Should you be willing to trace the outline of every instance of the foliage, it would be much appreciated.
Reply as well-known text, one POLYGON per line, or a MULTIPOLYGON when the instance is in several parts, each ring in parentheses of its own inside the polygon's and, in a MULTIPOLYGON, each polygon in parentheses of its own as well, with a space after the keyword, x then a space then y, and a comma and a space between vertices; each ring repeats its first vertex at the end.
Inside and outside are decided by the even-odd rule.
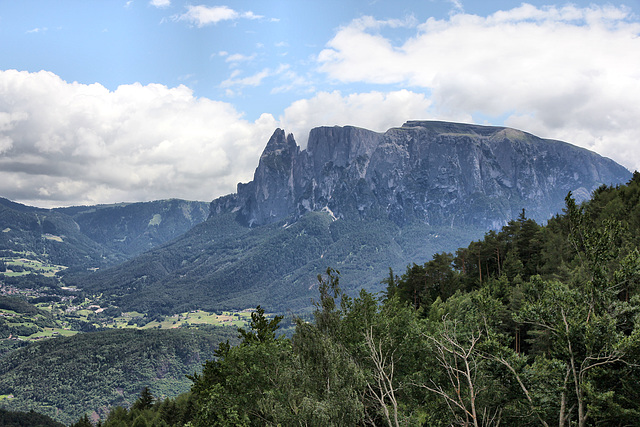
POLYGON ((64 425, 45 415, 33 411, 25 412, 8 411, 0 408, 0 425, 7 427, 63 427, 64 425))
POLYGON ((0 401, 0 405, 11 410, 37 410, 64 422, 70 422, 83 414, 95 411, 99 414, 111 406, 120 405, 127 407, 135 402, 135 398, 143 387, 149 387, 149 391, 162 398, 174 396, 189 389, 189 381, 185 376, 199 368, 203 361, 214 356, 213 348, 219 342, 233 337, 227 328, 217 328, 206 331, 193 329, 157 330, 114 330, 39 341, 17 350, 0 359, 0 395, 13 395, 13 398, 0 401))
POLYGON ((314 323, 298 320, 292 339, 276 338, 272 322, 256 318, 251 332, 243 331, 244 341, 239 347, 222 345, 192 387, 197 410, 192 425, 514 425, 635 425, 640 414, 637 386, 639 380, 640 330, 637 323, 640 312, 640 253, 638 249, 638 221, 619 211, 636 214, 636 207, 621 202, 639 193, 640 177, 637 173, 626 187, 598 189, 592 201, 579 207, 568 194, 566 213, 555 218, 542 228, 523 214, 499 231, 452 254, 442 253, 423 265, 411 264, 400 278, 390 268, 383 301, 364 291, 352 299, 341 290, 338 271, 331 269, 318 278, 319 299, 315 304, 314 323), (268 339, 258 341, 259 330, 268 331, 268 339))
MULTIPOLYGON (((522 214, 518 219, 453 253, 440 253, 424 264, 411 263, 400 277, 389 270, 384 298, 365 291, 353 296, 342 290, 340 273, 330 267, 317 281, 318 298, 311 323, 297 317, 291 339, 276 333, 282 318, 268 318, 260 306, 253 314, 249 329, 239 329, 239 345, 221 342, 200 373, 193 374, 191 391, 173 400, 152 398, 153 387, 141 393, 132 409, 114 408, 104 423, 109 426, 172 425, 204 426, 295 425, 382 425, 545 426, 636 425, 640 415, 640 327, 640 222, 637 218, 640 199, 640 176, 637 172, 627 186, 598 188, 590 202, 579 206, 568 194, 565 213, 540 226, 522 214)), ((307 217, 317 238, 326 237, 324 224, 307 217)), ((292 242, 280 236, 272 244, 292 242)))

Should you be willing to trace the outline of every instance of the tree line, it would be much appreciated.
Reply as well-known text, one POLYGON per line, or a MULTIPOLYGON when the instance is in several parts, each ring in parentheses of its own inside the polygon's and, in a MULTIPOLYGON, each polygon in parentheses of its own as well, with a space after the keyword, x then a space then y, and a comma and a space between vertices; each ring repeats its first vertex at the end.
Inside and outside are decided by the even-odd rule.
POLYGON ((483 239, 453 253, 439 253, 423 265, 412 264, 400 277, 390 270, 383 296, 363 291, 353 298, 340 289, 339 272, 330 268, 318 278, 319 295, 311 321, 297 319, 293 337, 277 336, 281 317, 267 318, 260 307, 253 313, 250 328, 239 330, 240 345, 221 343, 200 374, 193 374, 191 391, 176 399, 156 400, 145 391, 131 409, 115 408, 101 426, 389 425, 461 426, 546 426, 637 425, 640 414, 640 329, 638 325, 640 310, 640 175, 637 171, 626 186, 598 188, 589 202, 578 206, 569 193, 564 212, 541 226, 522 215, 498 231, 488 232, 483 239))

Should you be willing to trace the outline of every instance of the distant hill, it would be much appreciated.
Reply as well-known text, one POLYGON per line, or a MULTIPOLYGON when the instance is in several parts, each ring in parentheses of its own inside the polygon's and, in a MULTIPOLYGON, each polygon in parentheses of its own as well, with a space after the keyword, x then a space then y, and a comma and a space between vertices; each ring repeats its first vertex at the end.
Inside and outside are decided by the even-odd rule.
POLYGON ((15 203, 0 197, 0 250, 9 251, 13 253, 30 253, 41 261, 63 266, 96 267, 111 265, 127 259, 121 254, 108 250, 81 232, 77 223, 69 216, 54 210, 31 207, 15 203))
POLYGON ((32 411, 28 412, 8 411, 0 408, 0 425, 7 427, 64 427, 64 424, 58 422, 47 416, 32 411))
POLYGON ((388 268, 404 269, 409 262, 422 262, 436 252, 452 251, 519 216, 524 209, 527 217, 543 222, 562 210, 566 194, 571 190, 578 201, 589 198, 592 191, 604 184, 619 184, 628 181, 632 174, 623 167, 592 152, 564 142, 543 139, 515 129, 442 122, 413 121, 381 133, 353 127, 322 127, 311 130, 307 148, 302 151, 291 135, 278 128, 266 145, 251 183, 238 184, 238 192, 212 201, 210 218, 173 241, 111 269, 99 271, 87 277, 76 276, 70 280, 89 291, 113 294, 113 302, 124 308, 169 313, 196 307, 209 309, 244 308, 261 304, 281 311, 306 309, 317 292, 315 276, 329 266, 339 269, 348 292, 363 287, 374 291, 382 289, 379 281, 388 274, 388 268))
POLYGON ((114 265, 179 236, 197 224, 205 220, 208 215, 208 203, 172 199, 155 202, 45 209, 19 204, 0 197, 0 251, 7 251, 11 254, 28 254, 33 259, 78 270, 103 267, 114 265))
POLYGON ((79 225, 81 232, 91 239, 115 252, 123 253, 127 257, 137 255, 172 239, 184 233, 207 218, 209 213, 208 203, 175 199, 157 201, 111 205, 86 206, 54 209, 70 216, 79 225))

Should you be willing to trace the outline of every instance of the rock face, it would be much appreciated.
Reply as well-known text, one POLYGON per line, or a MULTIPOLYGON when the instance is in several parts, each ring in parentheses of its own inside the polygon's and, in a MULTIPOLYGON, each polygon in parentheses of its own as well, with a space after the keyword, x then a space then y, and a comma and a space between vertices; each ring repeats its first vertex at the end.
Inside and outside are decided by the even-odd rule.
POLYGON ((400 225, 416 221, 435 226, 463 226, 471 224, 488 228, 498 228, 515 218, 525 209, 528 217, 542 222, 561 211, 566 194, 571 190, 578 201, 589 197, 591 192, 602 184, 608 185, 626 182, 631 176, 630 172, 616 163, 587 150, 563 142, 543 139, 515 129, 433 121, 409 121, 402 126, 380 133, 353 127, 322 127, 311 130, 307 150, 300 150, 293 137, 280 129, 276 130, 266 146, 251 182, 238 185, 237 194, 214 200, 211 205, 212 214, 237 210, 239 221, 250 226, 264 225, 286 219, 295 220, 308 211, 328 210, 338 217, 357 215, 370 218, 385 216, 400 225))
POLYGON ((169 314, 200 308, 208 310, 242 309, 260 304, 280 312, 309 309, 310 301, 317 297, 317 275, 331 266, 341 272, 341 288, 352 296, 361 288, 374 292, 383 290, 381 280, 389 275, 389 268, 401 273, 410 262, 423 263, 439 252, 452 252, 481 237, 490 228, 497 229, 526 210, 526 216, 542 222, 562 210, 567 192, 586 198, 599 185, 627 182, 632 174, 612 161, 564 142, 545 140, 513 129, 449 123, 416 121, 379 133, 353 127, 322 127, 311 130, 307 149, 301 150, 292 136, 279 129, 270 137, 251 182, 238 185, 238 192, 213 200, 207 220, 175 239, 122 264, 80 277, 65 276, 65 280, 90 292, 114 295, 114 304, 124 309, 169 314))

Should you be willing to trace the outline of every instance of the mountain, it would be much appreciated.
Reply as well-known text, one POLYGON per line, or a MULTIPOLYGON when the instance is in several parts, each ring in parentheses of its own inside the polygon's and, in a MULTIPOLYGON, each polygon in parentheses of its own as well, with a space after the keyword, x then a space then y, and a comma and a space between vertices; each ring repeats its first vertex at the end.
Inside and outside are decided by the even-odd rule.
POLYGON ((124 261, 125 257, 114 252, 105 251, 105 248, 82 233, 78 224, 69 216, 53 210, 32 207, 12 202, 0 197, 0 249, 5 254, 24 256, 28 254, 42 262, 56 265, 67 266, 97 267, 111 265, 124 261))
POLYGON ((55 211, 67 214, 77 223, 83 233, 94 241, 108 248, 113 251, 122 253, 129 257, 139 254, 168 241, 184 233, 207 218, 209 213, 208 204, 204 202, 171 199, 150 202, 109 205, 86 206, 54 209, 55 211))
POLYGON ((208 215, 208 203, 172 199, 153 202, 46 209, 31 207, 0 198, 0 249, 11 254, 30 254, 29 256, 43 262, 77 269, 96 268, 114 265, 179 236, 197 224, 205 220, 208 215))
MULTIPOLYGON (((239 210, 239 220, 250 226, 267 224, 291 217, 296 218, 309 211, 329 210, 338 218, 351 216, 370 217, 387 217, 400 226, 415 220, 432 225, 462 226, 471 225, 497 229, 525 209, 529 218, 543 222, 562 209, 567 192, 572 191, 581 201, 589 198, 591 191, 604 183, 620 183, 631 177, 627 170, 613 161, 563 142, 542 139, 516 129, 430 121, 409 121, 401 127, 378 133, 353 127, 319 127, 310 132, 307 149, 301 151, 292 136, 279 129, 273 134, 262 155, 252 183, 238 185, 237 196, 231 206, 224 200, 227 209, 239 210)), ((224 210, 218 201, 213 201, 212 211, 217 212, 224 210)))
POLYGON ((331 266, 340 270, 348 293, 362 287, 380 291, 380 280, 388 274, 388 268, 403 269, 407 262, 423 262, 436 252, 453 251, 490 230, 498 228, 525 212, 527 217, 543 222, 562 210, 566 194, 571 191, 578 200, 585 200, 598 186, 625 183, 631 176, 630 172, 613 161, 564 142, 543 139, 515 129, 433 121, 411 121, 382 133, 354 127, 322 127, 311 130, 306 150, 299 147, 292 136, 278 128, 268 142, 251 182, 238 185, 237 192, 212 201, 209 219, 178 238, 114 268, 70 279, 90 292, 104 292, 113 295, 113 303, 127 309, 169 313, 196 307, 208 309, 245 308, 261 304, 280 311, 305 309, 316 294, 316 275, 331 266))

